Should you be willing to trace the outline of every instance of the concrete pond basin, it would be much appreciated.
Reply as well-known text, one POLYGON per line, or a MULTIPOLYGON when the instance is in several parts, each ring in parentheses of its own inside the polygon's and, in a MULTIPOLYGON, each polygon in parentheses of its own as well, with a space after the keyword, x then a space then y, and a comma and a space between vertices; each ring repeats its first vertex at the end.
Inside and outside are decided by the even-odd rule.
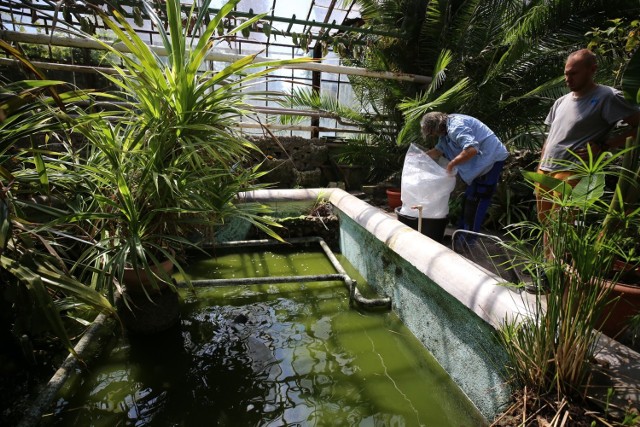
MULTIPOLYGON (((390 299, 393 312, 451 378, 488 423, 509 406, 512 391, 508 385, 505 367, 507 360, 506 353, 496 339, 496 332, 506 320, 530 316, 535 306, 535 296, 508 286, 505 280, 397 220, 392 214, 372 205, 341 189, 301 189, 297 190, 264 190, 241 194, 240 201, 257 202, 271 206, 276 217, 294 217, 310 211, 320 200, 329 202, 339 222, 338 239, 339 252, 377 294, 377 298, 390 299)), ((596 379, 591 392, 596 402, 608 400, 611 407, 623 408, 640 400, 640 354, 601 334, 596 356, 600 365, 606 367, 606 375, 596 379), (612 399, 606 396, 610 388, 617 390, 612 399)), ((22 426, 36 425, 43 413, 51 404, 71 372, 78 370, 77 360, 70 355, 24 417, 22 426)), ((109 324, 108 328, 114 328, 113 321, 101 315, 76 347, 77 354, 84 354, 87 348, 100 346, 100 339, 95 332, 109 324)), ((251 230, 249 224, 232 221, 217 236, 220 242, 232 242, 245 239, 251 230)))
MULTIPOLYGON (((264 190, 242 194, 242 200, 266 203, 275 210, 275 216, 286 216, 300 212, 303 206, 311 207, 321 199, 331 202, 340 224, 339 239, 340 252, 360 273, 380 296, 391 298, 392 308, 403 322, 449 374, 487 420, 491 420, 509 405, 511 393, 505 374, 506 354, 495 337, 496 332, 505 321, 530 316, 535 306, 535 296, 508 286, 504 280, 443 245, 438 243, 398 221, 394 216, 341 189, 264 190)), ((594 399, 604 401, 608 388, 615 388, 617 393, 611 402, 622 407, 640 400, 640 354, 602 334, 599 341, 596 357, 607 370, 607 375, 593 386, 594 399)))

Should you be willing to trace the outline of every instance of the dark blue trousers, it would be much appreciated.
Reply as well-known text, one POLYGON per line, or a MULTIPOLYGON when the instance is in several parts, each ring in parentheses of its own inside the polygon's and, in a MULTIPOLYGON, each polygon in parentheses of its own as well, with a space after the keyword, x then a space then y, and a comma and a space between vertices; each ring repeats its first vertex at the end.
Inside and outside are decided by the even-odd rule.
POLYGON ((477 232, 479 232, 485 216, 490 206, 492 197, 495 192, 504 164, 504 161, 495 162, 491 169, 486 173, 476 178, 467 188, 465 192, 465 198, 463 202, 463 211, 458 226, 461 229, 477 232))

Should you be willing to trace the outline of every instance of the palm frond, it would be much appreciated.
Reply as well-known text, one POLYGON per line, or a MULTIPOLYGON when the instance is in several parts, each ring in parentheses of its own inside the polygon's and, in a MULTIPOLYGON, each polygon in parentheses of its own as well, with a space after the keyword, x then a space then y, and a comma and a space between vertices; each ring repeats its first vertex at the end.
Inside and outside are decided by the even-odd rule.
POLYGON ((470 88, 471 80, 464 78, 434 99, 430 99, 426 97, 422 97, 416 100, 411 100, 402 102, 398 106, 403 112, 405 117, 409 120, 419 118, 427 112, 432 111, 450 111, 451 108, 461 104, 472 95, 470 88))

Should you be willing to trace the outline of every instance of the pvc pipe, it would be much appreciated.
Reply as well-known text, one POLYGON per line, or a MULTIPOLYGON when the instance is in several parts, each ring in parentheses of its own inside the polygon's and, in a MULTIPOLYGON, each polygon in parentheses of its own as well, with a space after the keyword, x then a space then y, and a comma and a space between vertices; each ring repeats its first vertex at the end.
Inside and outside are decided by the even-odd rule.
MULTIPOLYGON (((240 285, 265 284, 280 283, 306 282, 317 281, 340 281, 344 280, 344 276, 340 274, 327 274, 323 275, 286 276, 253 277, 241 278, 215 279, 210 279, 192 280, 191 283, 193 286, 200 287, 208 286, 215 287, 221 286, 240 285)), ((186 287, 186 282, 177 282, 176 286, 186 287)))
POLYGON ((49 409, 54 399, 71 374, 76 370, 79 363, 85 364, 81 361, 91 356, 90 346, 102 328, 112 318, 104 313, 100 313, 74 348, 77 355, 75 357, 71 352, 40 393, 36 399, 28 409, 18 425, 18 427, 34 427, 40 424, 44 412, 49 409))
POLYGON ((422 223, 422 214, 423 206, 421 205, 415 205, 417 206, 412 206, 411 209, 417 209, 418 211, 418 227, 417 231, 421 233, 422 223))
POLYGON ((289 244, 310 243, 315 243, 319 237, 313 236, 307 237, 290 238, 286 241, 280 241, 273 239, 242 240, 217 243, 209 243, 204 245, 205 247, 216 248, 231 248, 238 247, 261 246, 280 246, 289 244))
POLYGON ((356 281, 350 278, 340 263, 324 240, 319 237, 315 237, 316 241, 320 244, 326 255, 334 267, 339 273, 343 274, 345 278, 344 281, 350 291, 350 301, 356 301, 361 306, 367 308, 383 307, 389 309, 391 308, 391 299, 388 297, 383 297, 372 299, 365 298, 358 290, 356 281))

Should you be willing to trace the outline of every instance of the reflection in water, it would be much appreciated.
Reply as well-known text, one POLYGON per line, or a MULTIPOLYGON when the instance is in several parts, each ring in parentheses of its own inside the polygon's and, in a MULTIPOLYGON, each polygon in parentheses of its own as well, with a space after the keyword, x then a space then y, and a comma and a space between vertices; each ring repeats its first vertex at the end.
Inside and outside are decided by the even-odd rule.
MULTIPOLYGON (((362 313, 349 307, 347 291, 341 282, 320 283, 268 285, 202 290, 197 298, 185 297, 181 324, 166 333, 150 337, 123 337, 100 367, 95 368, 70 400, 61 399, 51 425, 205 426, 359 425, 384 426, 482 426, 481 417, 432 358, 391 312, 362 313)), ((296 274, 316 274, 330 272, 321 254, 303 254, 302 261, 287 254, 284 264, 295 267, 296 274)), ((275 270, 261 265, 267 257, 263 252, 259 257, 262 270, 275 270)), ((251 269, 242 264, 243 275, 251 269)))

